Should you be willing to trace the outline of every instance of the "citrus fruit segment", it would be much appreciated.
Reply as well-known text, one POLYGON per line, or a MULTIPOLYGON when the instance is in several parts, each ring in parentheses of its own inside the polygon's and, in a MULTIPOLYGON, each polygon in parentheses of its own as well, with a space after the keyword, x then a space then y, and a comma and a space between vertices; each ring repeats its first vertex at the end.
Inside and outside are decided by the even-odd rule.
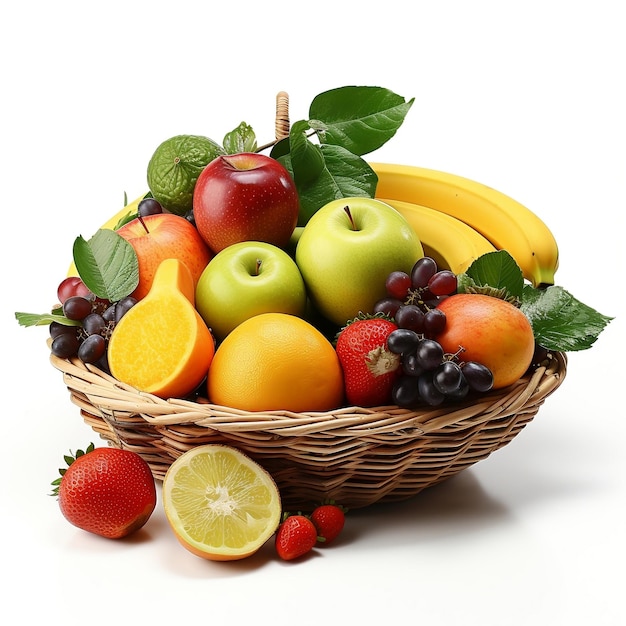
POLYGON ((108 362, 111 373, 118 380, 163 398, 174 397, 183 397, 191 392, 206 376, 215 350, 214 341, 210 331, 194 307, 194 295, 195 287, 191 273, 185 264, 177 259, 171 258, 161 261, 148 294, 130 309, 117 323, 110 337, 108 351, 108 362))
POLYGON ((147 180, 149 188, 153 196, 167 211, 180 215, 184 215, 192 209, 194 188, 198 177, 207 164, 219 155, 224 154, 224 150, 215 142, 207 137, 195 135, 177 135, 166 140, 157 147, 148 164, 147 173, 147 180))
POLYGON ((236 448, 220 444, 206 444, 190 449, 175 460, 164 477, 162 495, 166 517, 178 541, 188 550, 198 556, 209 560, 222 561, 241 559, 254 554, 274 533, 279 525, 282 511, 279 491, 271 475, 261 466, 236 448))

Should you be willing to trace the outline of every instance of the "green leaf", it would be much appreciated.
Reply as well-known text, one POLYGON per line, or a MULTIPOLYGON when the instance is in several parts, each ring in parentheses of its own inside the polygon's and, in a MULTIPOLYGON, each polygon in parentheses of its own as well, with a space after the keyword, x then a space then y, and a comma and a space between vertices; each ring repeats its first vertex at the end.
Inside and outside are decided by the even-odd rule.
POLYGON ((325 167, 324 156, 320 147, 309 140, 306 134, 310 127, 307 121, 299 121, 291 125, 289 139, 290 157, 293 176, 295 182, 298 187, 303 188, 310 184, 319 177, 325 167))
POLYGON ((552 286, 545 289, 538 289, 526 284, 524 288, 521 309, 530 320, 536 340, 539 344, 550 350, 567 352, 587 349, 595 342, 601 332, 613 318, 604 315, 581 302, 560 286, 552 286))
POLYGON ((115 225, 113 230, 117 230, 127 223, 135 219, 138 215, 138 211, 129 211, 128 213, 121 217, 115 225))
POLYGON ((225 135, 223 142, 223 147, 227 154, 236 154, 242 152, 255 152, 257 149, 257 140, 256 135, 251 126, 244 122, 241 122, 239 126, 225 135))
MULTIPOLYGON (((300 199, 300 212, 298 226, 304 226, 317 210, 332 200, 345 197, 374 197, 378 179, 376 174, 366 161, 339 146, 329 145, 321 145, 320 149, 324 159, 324 167, 317 178, 310 184, 303 186, 297 185, 300 199)), ((280 160, 290 172, 292 171, 290 160, 284 156, 280 160)))
POLYGON ((50 483, 54 490, 48 495, 58 497, 59 493, 59 489, 62 479, 68 468, 78 458, 96 449, 92 441, 84 451, 80 449, 77 449, 75 454, 70 450, 69 454, 64 455, 63 457, 67 467, 58 469, 60 476, 50 483))
POLYGON ((315 97, 310 106, 309 114, 311 128, 318 128, 318 135, 321 143, 338 145, 355 154, 362 155, 369 153, 379 148, 392 138, 403 122, 415 99, 408 100, 387 89, 378 87, 358 86, 347 86, 324 92, 315 97))
POLYGON ((24 327, 43 325, 48 325, 53 322, 56 322, 70 326, 80 326, 82 322, 78 321, 70 320, 61 314, 50 313, 48 314, 37 314, 22 312, 15 312, 15 316, 19 324, 24 327))
POLYGON ((74 261, 79 274, 84 283, 97 297, 113 301, 117 301, 133 292, 138 283, 139 277, 138 261, 133 246, 113 230, 100 229, 88 242, 81 235, 75 239, 73 250, 74 261))
POLYGON ((524 285, 523 273, 514 259, 506 250, 500 250, 484 254, 473 262, 463 275, 458 276, 459 287, 458 292, 479 292, 486 287, 501 291, 504 298, 519 300, 522 296, 524 285))

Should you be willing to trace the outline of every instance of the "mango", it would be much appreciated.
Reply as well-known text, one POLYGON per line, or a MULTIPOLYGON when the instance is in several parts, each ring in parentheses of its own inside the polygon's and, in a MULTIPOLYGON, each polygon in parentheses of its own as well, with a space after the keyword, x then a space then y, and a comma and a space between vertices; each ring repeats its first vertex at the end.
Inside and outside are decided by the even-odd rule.
POLYGON ((111 335, 108 348, 108 360, 111 373, 116 379, 140 390, 165 399, 172 397, 182 398, 192 392, 206 376, 215 351, 214 337, 194 306, 195 288, 192 276, 186 265, 177 259, 170 258, 161 262, 155 274, 152 286, 148 294, 126 313, 116 325, 111 335))

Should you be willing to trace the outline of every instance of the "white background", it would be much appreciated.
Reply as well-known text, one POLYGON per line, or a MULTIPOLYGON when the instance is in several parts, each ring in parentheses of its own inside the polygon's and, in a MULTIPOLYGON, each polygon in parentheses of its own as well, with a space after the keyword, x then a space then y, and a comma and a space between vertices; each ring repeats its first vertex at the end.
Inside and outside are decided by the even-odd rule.
POLYGON ((41 2, 3 3, 0 18, 1 99, 0 194, 4 222, 2 320, 3 383, 2 422, 3 491, 0 498, 2 551, 1 623, 57 624, 87 620, 90 624, 238 623, 279 620, 302 624, 323 622, 515 625, 593 624, 597 626, 625 623, 624 589, 626 472, 624 398, 624 191, 625 166, 624 31, 618 2, 376 2, 205 2, 41 2), (469 177, 504 191, 537 212, 555 232, 562 256, 556 282, 615 320, 590 351, 570 355, 567 379, 527 428, 509 446, 451 480, 404 503, 350 512, 342 540, 301 563, 280 563, 269 544, 250 560, 228 564, 205 562, 184 551, 173 538, 159 504, 149 523, 134 537, 117 543, 91 536, 67 524, 48 492, 65 452, 96 440, 71 403, 59 373, 48 364, 45 328, 19 328, 13 311, 45 312, 55 300, 55 288, 67 269, 75 236, 89 236, 122 204, 124 191, 132 199, 146 191, 145 166, 158 143, 177 133, 205 134, 218 140, 245 119, 265 142, 273 137, 274 94, 283 89, 291 94, 291 121, 306 118, 310 100, 321 91, 350 84, 384 86, 416 102, 399 134, 370 159, 442 169, 469 177))

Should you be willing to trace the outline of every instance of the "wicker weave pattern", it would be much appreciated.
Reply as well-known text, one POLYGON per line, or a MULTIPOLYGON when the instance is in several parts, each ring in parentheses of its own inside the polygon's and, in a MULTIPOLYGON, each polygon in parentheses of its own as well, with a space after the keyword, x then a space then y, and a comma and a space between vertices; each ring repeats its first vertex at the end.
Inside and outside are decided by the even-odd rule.
POLYGON ((285 508, 306 510, 323 499, 331 498, 350 508, 405 499, 456 474, 510 442, 533 418, 547 397, 559 387, 565 377, 567 361, 565 354, 557 353, 541 367, 509 388, 487 394, 474 403, 430 410, 412 411, 393 406, 369 409, 350 407, 326 413, 295 413, 283 412, 249 413, 211 404, 200 399, 196 402, 178 399, 165 400, 138 391, 75 359, 70 361, 51 357, 53 366, 62 372, 72 400, 79 408, 86 423, 111 445, 136 451, 148 462, 156 479, 162 479, 172 461, 191 447, 207 443, 225 443, 240 448, 268 469, 278 483, 285 508))

